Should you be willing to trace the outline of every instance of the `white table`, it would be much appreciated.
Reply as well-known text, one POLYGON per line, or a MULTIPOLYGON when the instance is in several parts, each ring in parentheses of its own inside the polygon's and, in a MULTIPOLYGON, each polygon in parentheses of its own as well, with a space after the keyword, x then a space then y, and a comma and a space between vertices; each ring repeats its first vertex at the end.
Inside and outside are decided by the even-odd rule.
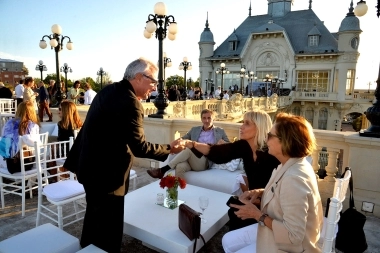
MULTIPOLYGON (((124 233, 142 241, 144 245, 162 252, 185 253, 191 253, 193 249, 194 241, 190 241, 178 228, 178 208, 171 210, 155 204, 157 193, 165 193, 165 189, 160 188, 158 180, 152 183, 130 193, 125 196, 124 222, 124 233)), ((185 189, 179 189, 179 199, 184 200, 187 205, 197 211, 201 211, 198 204, 198 198, 202 195, 209 197, 209 206, 205 211, 204 216, 207 220, 207 223, 201 223, 201 233, 207 243, 228 221, 228 206, 225 204, 231 195, 190 185, 187 185, 185 189)), ((196 252, 203 246, 203 241, 198 239, 196 252)))

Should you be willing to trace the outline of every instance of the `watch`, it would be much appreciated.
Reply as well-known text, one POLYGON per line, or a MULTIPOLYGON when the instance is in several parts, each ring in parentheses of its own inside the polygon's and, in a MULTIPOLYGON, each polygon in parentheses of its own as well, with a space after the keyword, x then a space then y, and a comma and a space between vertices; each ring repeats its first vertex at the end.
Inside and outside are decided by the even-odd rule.
POLYGON ((268 214, 264 214, 266 213, 262 214, 260 218, 259 219, 259 223, 261 226, 265 226, 265 225, 264 221, 267 216, 268 218, 268 214))

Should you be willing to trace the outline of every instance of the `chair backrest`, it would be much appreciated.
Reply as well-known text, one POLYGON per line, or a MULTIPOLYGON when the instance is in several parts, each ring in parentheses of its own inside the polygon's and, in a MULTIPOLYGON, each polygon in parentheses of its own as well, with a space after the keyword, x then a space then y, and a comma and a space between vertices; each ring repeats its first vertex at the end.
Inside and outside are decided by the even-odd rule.
POLYGON ((53 178, 61 180, 68 179, 74 179, 75 175, 69 171, 60 171, 60 161, 67 159, 68 152, 71 148, 73 144, 73 136, 67 141, 63 141, 47 143, 43 144, 36 142, 34 147, 36 151, 36 155, 37 171, 38 179, 39 191, 42 190, 42 186, 47 183, 49 178, 53 178))
POLYGON ((324 224, 324 228, 326 225, 326 230, 323 242, 322 253, 328 253, 332 252, 333 243, 335 236, 335 232, 337 224, 340 218, 340 213, 342 209, 342 203, 345 198, 351 176, 351 170, 346 170, 344 177, 340 179, 336 179, 334 187, 334 192, 332 197, 330 200, 329 210, 327 220, 327 224, 324 224))
POLYGON ((17 101, 13 99, 0 99, 0 114, 15 114, 17 107, 17 101))
MULTIPOLYGON (((35 158, 36 154, 34 145, 31 145, 32 141, 30 136, 24 136, 19 136, 19 140, 20 154, 21 172, 25 174, 25 166, 35 166, 36 162, 35 158)), ((38 138, 38 139, 42 145, 47 143, 48 135, 46 131, 46 133, 38 134, 38 138)), ((35 140, 33 140, 34 142, 37 138, 32 138, 35 140)))

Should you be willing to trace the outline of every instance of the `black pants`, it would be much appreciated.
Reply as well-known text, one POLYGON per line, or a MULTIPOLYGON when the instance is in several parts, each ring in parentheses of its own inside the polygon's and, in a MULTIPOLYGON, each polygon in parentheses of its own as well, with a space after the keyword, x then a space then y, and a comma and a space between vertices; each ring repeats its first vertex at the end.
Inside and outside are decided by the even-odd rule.
POLYGON ((86 213, 84 218, 82 234, 80 243, 83 248, 91 244, 92 244, 110 253, 119 253, 120 251, 123 233, 124 209, 124 196, 118 196, 107 194, 94 194, 85 187, 87 204, 86 213))

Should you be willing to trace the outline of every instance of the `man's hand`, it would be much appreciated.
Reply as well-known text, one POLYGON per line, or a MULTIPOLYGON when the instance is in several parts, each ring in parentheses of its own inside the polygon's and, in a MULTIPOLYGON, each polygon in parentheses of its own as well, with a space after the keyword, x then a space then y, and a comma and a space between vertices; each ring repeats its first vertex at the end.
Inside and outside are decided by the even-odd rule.
POLYGON ((172 153, 176 154, 180 152, 185 149, 185 147, 186 141, 181 139, 180 137, 179 139, 178 139, 174 141, 170 144, 171 150, 170 149, 171 153, 172 153))
POLYGON ((227 143, 222 139, 221 139, 216 143, 218 144, 222 144, 227 143))

